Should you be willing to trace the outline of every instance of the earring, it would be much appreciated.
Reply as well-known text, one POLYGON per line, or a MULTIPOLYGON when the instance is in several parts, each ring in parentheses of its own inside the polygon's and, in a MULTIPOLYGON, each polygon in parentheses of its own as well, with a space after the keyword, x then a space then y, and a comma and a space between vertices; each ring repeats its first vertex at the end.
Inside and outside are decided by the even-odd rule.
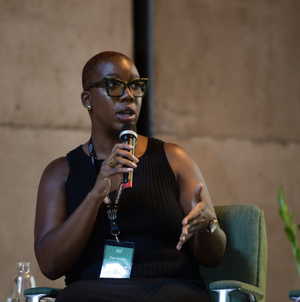
POLYGON ((86 108, 89 112, 92 108, 91 105, 87 105, 86 108))

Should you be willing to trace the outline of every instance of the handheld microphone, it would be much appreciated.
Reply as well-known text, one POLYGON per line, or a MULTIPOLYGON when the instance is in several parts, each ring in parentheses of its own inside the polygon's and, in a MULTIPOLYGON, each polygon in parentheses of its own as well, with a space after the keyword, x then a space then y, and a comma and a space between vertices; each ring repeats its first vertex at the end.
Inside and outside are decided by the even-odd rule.
MULTIPOLYGON (((127 123, 122 126, 122 128, 119 137, 122 143, 125 143, 134 147, 134 149, 133 149, 129 151, 133 156, 135 152, 135 147, 136 141, 138 136, 136 132, 136 128, 135 124, 127 123)), ((133 171, 128 173, 124 173, 123 176, 123 189, 128 188, 132 188, 133 171)))

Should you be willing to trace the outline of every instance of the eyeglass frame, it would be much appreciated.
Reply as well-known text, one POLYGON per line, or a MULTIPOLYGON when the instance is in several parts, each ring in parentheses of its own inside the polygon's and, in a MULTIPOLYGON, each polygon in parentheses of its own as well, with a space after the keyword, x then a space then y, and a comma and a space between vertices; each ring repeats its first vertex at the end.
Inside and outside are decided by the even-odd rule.
POLYGON ((134 82, 138 81, 142 81, 146 84, 144 92, 142 96, 133 96, 136 97, 144 97, 146 94, 148 87, 148 83, 149 79, 147 78, 141 78, 131 81, 127 82, 127 83, 119 79, 115 78, 103 78, 103 79, 92 84, 86 89, 84 90, 86 91, 90 90, 92 88, 100 88, 102 87, 98 87, 103 83, 104 85, 104 89, 105 87, 108 96, 113 97, 121 97, 124 93, 127 87, 129 89, 132 94, 133 94, 129 85, 134 82), (111 95, 109 91, 109 89, 106 82, 110 80, 115 80, 118 82, 119 82, 124 85, 124 87, 123 91, 120 95, 116 96, 111 95))

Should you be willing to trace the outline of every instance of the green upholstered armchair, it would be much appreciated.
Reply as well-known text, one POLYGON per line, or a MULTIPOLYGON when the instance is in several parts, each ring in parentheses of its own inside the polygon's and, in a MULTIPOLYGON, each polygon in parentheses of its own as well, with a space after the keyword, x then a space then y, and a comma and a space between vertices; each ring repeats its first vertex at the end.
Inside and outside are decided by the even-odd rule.
MULTIPOLYGON (((220 225, 227 235, 227 246, 224 258, 221 264, 215 268, 200 267, 200 272, 206 284, 207 288, 211 290, 210 294, 213 302, 217 301, 222 302, 265 301, 266 276, 267 258, 267 245, 265 224, 263 211, 256 206, 252 205, 230 205, 226 206, 219 206, 215 207, 220 225)), ((43 296, 56 296, 60 290, 48 288, 33 288, 25 291, 25 295, 30 298, 30 302, 38 302, 43 296)))
POLYGON ((289 292, 289 298, 294 301, 296 302, 300 302, 300 289, 296 289, 298 290, 293 290, 289 292))
POLYGON ((220 225, 227 235, 227 246, 222 264, 215 268, 200 267, 201 274, 207 286, 213 292, 210 292, 211 298, 213 302, 220 301, 224 302, 251 301, 265 301, 266 278, 267 258, 267 242, 264 215, 263 211, 254 205, 231 205, 227 206, 219 206, 215 207, 216 212, 220 225))

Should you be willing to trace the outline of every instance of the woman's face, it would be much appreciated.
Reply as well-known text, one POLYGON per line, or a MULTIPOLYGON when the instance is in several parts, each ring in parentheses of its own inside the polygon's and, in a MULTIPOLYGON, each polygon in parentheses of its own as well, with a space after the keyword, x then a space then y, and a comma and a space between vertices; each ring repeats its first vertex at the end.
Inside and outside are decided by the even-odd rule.
MULTIPOLYGON (((123 95, 119 97, 112 97, 107 95, 106 89, 101 87, 102 88, 94 88, 90 89, 90 101, 92 108, 91 119, 92 117, 92 122, 96 123, 96 127, 108 127, 115 131, 119 132, 124 123, 136 123, 138 119, 142 102, 142 98, 133 96, 128 88, 126 88, 123 95)), ((104 60, 98 64, 97 70, 92 79, 93 83, 101 80, 104 78, 116 78, 125 82, 127 82, 141 78, 134 64, 129 60, 120 56, 115 56, 104 60)), ((102 132, 105 128, 101 128, 102 132)))

